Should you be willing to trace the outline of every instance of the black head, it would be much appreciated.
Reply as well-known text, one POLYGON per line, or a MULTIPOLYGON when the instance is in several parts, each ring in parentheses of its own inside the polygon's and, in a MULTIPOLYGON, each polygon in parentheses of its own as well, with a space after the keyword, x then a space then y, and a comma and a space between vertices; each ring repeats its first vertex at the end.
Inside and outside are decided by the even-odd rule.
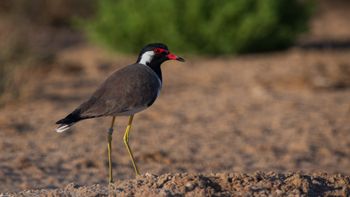
POLYGON ((143 64, 152 67, 160 66, 162 63, 168 60, 176 60, 184 62, 185 61, 184 59, 169 52, 168 48, 165 44, 159 43, 153 43, 145 46, 141 51, 138 58, 137 63, 143 64))

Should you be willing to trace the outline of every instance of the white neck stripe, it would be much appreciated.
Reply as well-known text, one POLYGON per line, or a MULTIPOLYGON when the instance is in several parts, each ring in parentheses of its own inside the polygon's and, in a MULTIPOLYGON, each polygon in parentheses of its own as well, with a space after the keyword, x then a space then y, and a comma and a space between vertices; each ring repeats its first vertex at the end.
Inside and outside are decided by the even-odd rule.
POLYGON ((155 54, 153 51, 148 51, 144 53, 143 53, 139 62, 137 63, 141 64, 146 65, 150 63, 152 61, 153 57, 155 54))

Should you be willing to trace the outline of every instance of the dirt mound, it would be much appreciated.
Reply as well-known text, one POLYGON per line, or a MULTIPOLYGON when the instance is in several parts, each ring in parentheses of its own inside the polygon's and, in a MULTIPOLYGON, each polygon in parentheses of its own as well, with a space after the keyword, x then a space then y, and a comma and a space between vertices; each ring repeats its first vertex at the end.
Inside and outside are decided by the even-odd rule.
POLYGON ((80 186, 72 183, 61 189, 30 190, 11 194, 13 195, 34 196, 32 195, 49 196, 142 196, 266 196, 271 195, 275 196, 292 195, 321 196, 346 196, 350 195, 350 176, 320 174, 308 175, 300 173, 294 173, 280 174, 273 172, 264 173, 262 172, 257 172, 252 174, 232 173, 228 173, 208 174, 204 175, 200 174, 165 174, 160 176, 149 174, 148 173, 132 180, 118 181, 114 184, 108 186, 104 185, 80 186))

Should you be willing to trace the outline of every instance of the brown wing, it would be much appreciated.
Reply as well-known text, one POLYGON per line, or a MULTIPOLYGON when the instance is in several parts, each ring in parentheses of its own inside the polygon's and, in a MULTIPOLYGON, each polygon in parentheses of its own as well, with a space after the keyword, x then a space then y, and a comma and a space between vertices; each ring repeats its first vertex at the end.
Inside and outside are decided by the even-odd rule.
POLYGON ((161 85, 153 70, 144 65, 138 64, 133 64, 115 72, 103 82, 97 90, 93 94, 90 99, 79 106, 76 110, 80 112, 80 118, 87 118, 101 116, 116 115, 139 108, 145 108, 152 104, 156 98, 161 85))

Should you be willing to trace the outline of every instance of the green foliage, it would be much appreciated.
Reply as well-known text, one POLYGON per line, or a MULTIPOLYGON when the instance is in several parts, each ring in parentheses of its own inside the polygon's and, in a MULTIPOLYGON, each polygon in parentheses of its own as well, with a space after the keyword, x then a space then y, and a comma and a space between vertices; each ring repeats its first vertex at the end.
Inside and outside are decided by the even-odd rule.
POLYGON ((163 42, 168 44, 172 50, 177 50, 194 53, 219 54, 254 52, 281 49, 290 46, 296 39, 298 34, 306 30, 308 21, 313 5, 310 1, 292 0, 173 0, 145 0, 141 1, 131 0, 100 0, 95 18, 91 21, 85 21, 85 28, 90 38, 120 51, 129 52, 137 52, 141 46, 151 42, 163 42))

